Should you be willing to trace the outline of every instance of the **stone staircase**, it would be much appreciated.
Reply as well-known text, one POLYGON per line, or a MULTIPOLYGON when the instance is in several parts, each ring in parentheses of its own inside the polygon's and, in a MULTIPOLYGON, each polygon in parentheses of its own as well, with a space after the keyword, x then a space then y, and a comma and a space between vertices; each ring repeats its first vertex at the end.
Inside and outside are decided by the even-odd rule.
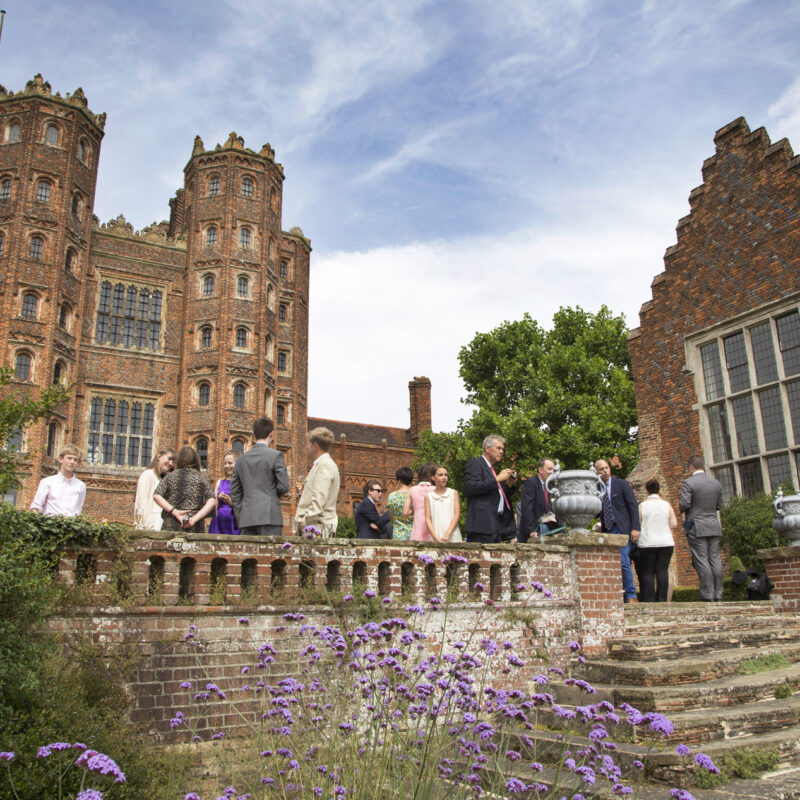
MULTIPOLYGON (((779 751, 781 764, 774 777, 781 783, 769 786, 770 776, 746 783, 765 787, 762 794, 735 793, 739 780, 714 790, 690 790, 698 798, 738 797, 800 798, 800 614, 778 614, 770 602, 732 603, 629 604, 625 607, 626 629, 623 637, 610 643, 608 658, 576 666, 573 674, 593 684, 598 694, 589 696, 581 690, 553 681, 550 690, 559 703, 566 707, 608 700, 616 705, 627 702, 643 712, 661 712, 675 724, 675 733, 649 754, 647 779, 672 785, 692 785, 692 775, 687 775, 685 761, 673 752, 677 743, 689 744, 693 751, 702 750, 713 759, 748 748, 779 751), (761 671, 743 675, 747 667, 757 664, 761 671), (796 787, 796 791, 782 788, 784 784, 796 787)), ((635 741, 619 743, 618 759, 630 763, 644 754, 644 747, 635 741)))

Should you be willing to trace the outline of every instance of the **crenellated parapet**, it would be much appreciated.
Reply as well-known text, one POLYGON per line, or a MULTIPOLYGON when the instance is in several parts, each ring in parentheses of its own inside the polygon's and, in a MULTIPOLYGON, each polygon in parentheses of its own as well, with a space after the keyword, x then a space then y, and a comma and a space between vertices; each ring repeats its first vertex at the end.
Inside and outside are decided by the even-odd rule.
POLYGON ((165 220, 154 222, 140 230, 135 230, 134 226, 126 220, 125 216, 121 214, 105 223, 100 223, 97 217, 93 217, 93 229, 117 236, 127 237, 146 242, 170 246, 186 250, 186 236, 182 233, 177 233, 171 236, 169 232, 170 223, 165 220))

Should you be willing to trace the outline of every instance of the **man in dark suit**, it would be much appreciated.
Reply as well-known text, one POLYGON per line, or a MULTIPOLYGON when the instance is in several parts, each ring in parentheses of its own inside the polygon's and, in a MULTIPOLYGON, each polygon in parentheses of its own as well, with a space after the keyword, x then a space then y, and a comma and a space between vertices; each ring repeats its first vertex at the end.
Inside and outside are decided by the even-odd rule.
POLYGON ((364 499, 355 511, 355 520, 358 539, 391 539, 391 517, 389 512, 379 513, 377 505, 381 500, 383 492, 380 482, 373 480, 366 483, 364 489, 364 499))
POLYGON ((504 439, 496 434, 485 437, 482 445, 483 451, 482 455, 468 460, 465 467, 465 493, 468 503, 466 522, 464 528, 467 541, 490 544, 500 541, 502 516, 506 508, 510 508, 510 503, 506 493, 517 477, 510 468, 504 468, 498 475, 493 466, 502 460, 504 453, 504 439))
POLYGON ((688 468, 691 475, 682 482, 679 506, 684 515, 684 527, 692 557, 692 561, 700 581, 700 599, 705 602, 720 601, 722 597, 723 583, 723 573, 720 555, 720 547, 722 532, 718 514, 721 507, 722 488, 718 481, 705 473, 704 458, 700 455, 694 455, 689 458, 688 468))
POLYGON ((271 447, 274 433, 274 422, 265 416, 255 419, 253 426, 255 444, 237 459, 231 482, 230 495, 236 521, 243 535, 281 536, 282 516, 279 500, 289 489, 288 475, 283 454, 271 447))
POLYGON ((612 478, 610 467, 607 461, 600 459, 594 465, 606 489, 602 499, 601 522, 601 530, 610 533, 622 534, 628 536, 628 543, 620 549, 620 556, 624 602, 638 602, 631 563, 631 545, 638 541, 640 530, 640 523, 638 506, 633 489, 628 482, 620 478, 612 478))
POLYGON ((537 474, 529 478, 523 485, 521 492, 520 526, 517 540, 522 543, 528 542, 530 537, 537 538, 542 529, 551 527, 547 522, 541 522, 542 518, 552 514, 549 497, 544 483, 554 471, 554 462, 547 458, 540 458, 537 467, 537 474))

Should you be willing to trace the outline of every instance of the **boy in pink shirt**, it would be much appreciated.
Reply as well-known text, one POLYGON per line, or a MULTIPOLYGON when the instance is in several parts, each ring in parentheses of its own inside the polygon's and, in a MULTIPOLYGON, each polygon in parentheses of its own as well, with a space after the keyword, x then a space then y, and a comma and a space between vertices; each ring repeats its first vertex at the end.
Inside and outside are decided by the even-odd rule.
POLYGON ((54 475, 44 478, 40 482, 31 505, 30 510, 42 513, 48 516, 75 516, 81 513, 86 493, 86 487, 84 483, 74 476, 74 472, 80 461, 81 451, 75 446, 70 444, 63 447, 59 453, 57 459, 60 467, 59 472, 54 475))

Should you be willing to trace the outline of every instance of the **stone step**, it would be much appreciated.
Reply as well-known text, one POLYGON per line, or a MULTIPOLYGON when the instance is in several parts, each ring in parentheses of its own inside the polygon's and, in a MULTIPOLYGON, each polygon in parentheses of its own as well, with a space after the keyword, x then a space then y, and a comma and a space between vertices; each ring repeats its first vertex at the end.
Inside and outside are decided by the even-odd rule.
POLYGON ((777 654, 783 655, 791 664, 800 662, 800 640, 787 643, 770 644, 757 647, 743 647, 717 652, 697 654, 660 662, 607 660, 591 660, 583 665, 576 665, 573 670, 575 676, 585 679, 598 689, 602 686, 632 685, 641 687, 667 685, 676 687, 736 675, 740 663, 745 660, 777 654))
POLYGON ((798 623, 771 615, 755 615, 723 619, 679 620, 663 617, 655 619, 644 619, 632 621, 626 617, 625 638, 648 637, 666 634, 695 633, 719 630, 738 631, 750 628, 773 628, 792 627, 798 623))
POLYGON ((665 603, 645 603, 625 604, 624 609, 626 619, 647 617, 651 618, 660 617, 670 617, 680 619, 737 617, 742 615, 754 613, 763 614, 778 614, 771 601, 759 601, 728 602, 708 603, 697 602, 665 603))
POLYGON ((688 684, 651 686, 625 685, 608 686, 594 685, 598 693, 589 699, 585 691, 559 682, 551 682, 549 690, 559 704, 572 706, 607 700, 615 705, 627 702, 643 712, 656 711, 670 716, 677 711, 710 709, 725 706, 731 706, 774 699, 776 689, 787 684, 796 692, 800 687, 800 662, 784 667, 750 675, 734 675, 708 681, 688 684))
POLYGON ((717 629, 694 633, 690 631, 649 636, 622 637, 609 643, 609 658, 621 660, 648 660, 677 659, 685 656, 721 650, 727 650, 770 645, 800 641, 800 621, 794 619, 773 627, 747 628, 740 630, 717 629))

